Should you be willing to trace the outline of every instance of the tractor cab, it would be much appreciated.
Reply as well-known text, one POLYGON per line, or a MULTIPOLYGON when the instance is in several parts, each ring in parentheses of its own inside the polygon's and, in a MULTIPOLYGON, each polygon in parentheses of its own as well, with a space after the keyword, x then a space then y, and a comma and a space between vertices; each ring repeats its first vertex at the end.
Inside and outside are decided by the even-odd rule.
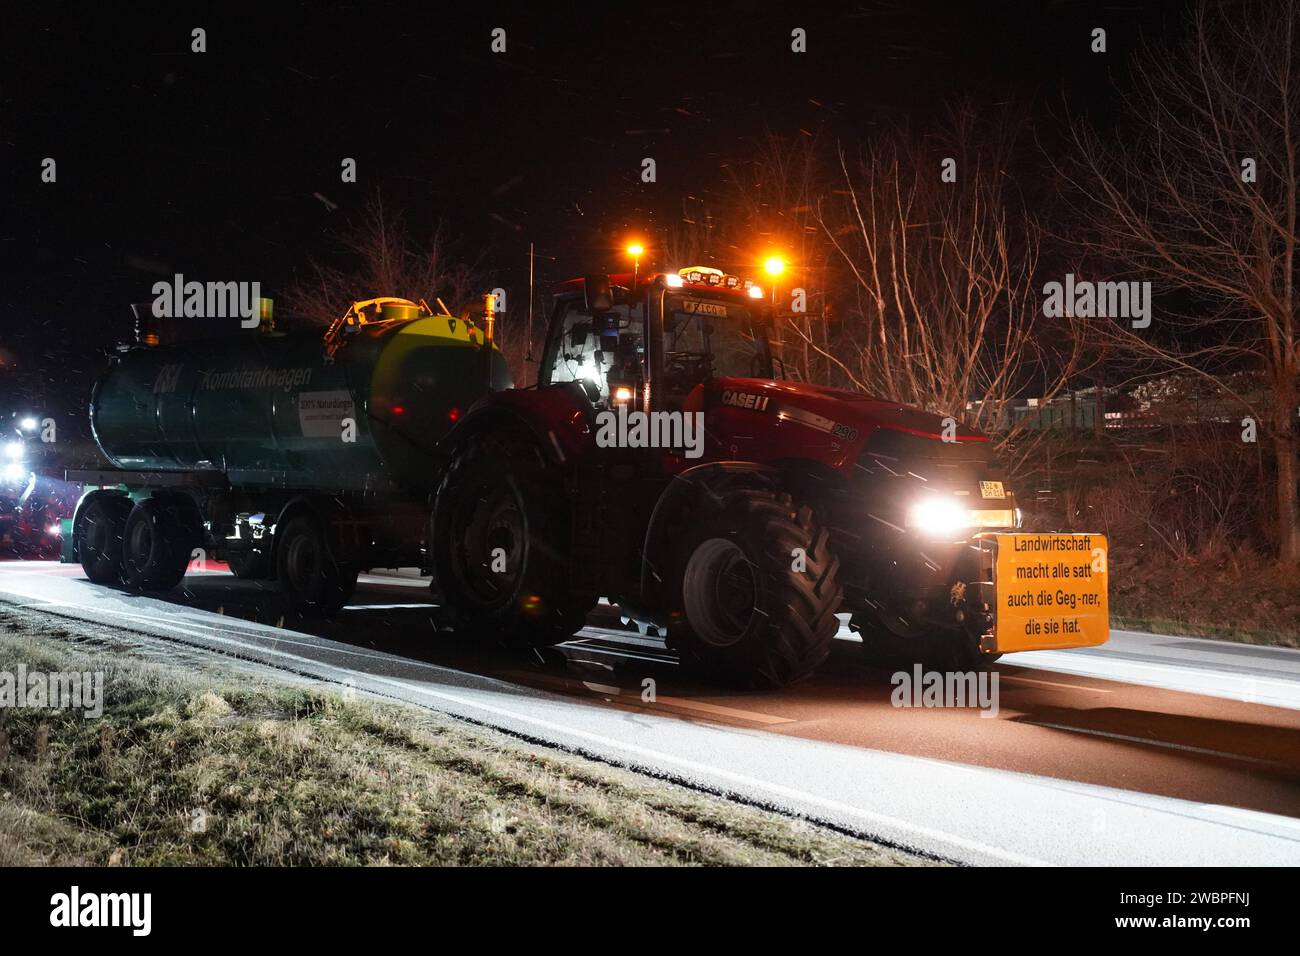
POLYGON ((715 269, 694 266, 676 273, 649 274, 635 281, 631 275, 591 276, 562 285, 539 371, 539 386, 578 383, 596 411, 626 407, 630 411, 680 411, 693 391, 716 377, 773 378, 771 313, 758 286, 715 269))

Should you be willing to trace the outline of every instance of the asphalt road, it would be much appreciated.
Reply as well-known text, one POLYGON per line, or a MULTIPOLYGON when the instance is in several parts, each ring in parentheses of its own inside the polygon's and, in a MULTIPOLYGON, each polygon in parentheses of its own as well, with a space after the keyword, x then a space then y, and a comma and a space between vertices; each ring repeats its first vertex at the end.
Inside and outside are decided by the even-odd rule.
POLYGON ((735 692, 692 683, 660 641, 622 628, 607 608, 571 643, 543 651, 475 645, 432 631, 426 582, 409 576, 365 575, 353 604, 327 621, 286 617, 273 585, 236 580, 220 566, 187 576, 183 587, 161 599, 90 585, 77 567, 47 562, 0 563, 0 600, 220 652, 454 714, 527 737, 962 862, 1107 865, 1300 864, 1300 651, 1119 631, 1100 649, 1008 655, 998 665, 998 713, 976 709, 893 707, 891 672, 864 665, 854 637, 842 630, 831 658, 811 681, 776 692, 735 692))

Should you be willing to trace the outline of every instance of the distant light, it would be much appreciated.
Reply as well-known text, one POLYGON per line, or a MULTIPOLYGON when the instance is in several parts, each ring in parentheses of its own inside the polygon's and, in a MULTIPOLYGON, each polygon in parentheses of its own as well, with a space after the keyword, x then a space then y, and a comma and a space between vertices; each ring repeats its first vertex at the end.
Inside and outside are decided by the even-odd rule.
POLYGON ((633 390, 627 386, 619 386, 614 389, 613 403, 619 405, 631 404, 633 398, 633 390))
POLYGON ((52 536, 61 536, 61 526, 58 524, 53 524, 47 529, 47 533, 52 536))
POLYGON ((458 421, 461 415, 459 408, 453 407, 448 413, 448 420, 454 423, 458 421))
POLYGON ((404 406, 401 405, 391 406, 391 413, 399 416, 404 414, 406 410, 404 406))
POLYGON ((665 282, 668 287, 675 288, 681 288, 684 284, 684 279, 679 275, 669 274, 665 276, 665 282))
POLYGON ((751 285, 748 290, 749 296, 754 299, 762 299, 764 295, 762 288, 756 285, 751 285))
POLYGON ((630 256, 639 257, 644 253, 644 247, 638 243, 633 243, 627 247, 626 251, 630 256))
POLYGON ((15 462, 11 462, 4 467, 3 474, 5 480, 14 481, 18 481, 23 479, 27 476, 27 471, 21 463, 15 462))
POLYGON ((21 420, 20 427, 24 430, 28 431, 37 429, 37 420, 33 417, 26 417, 21 420))
POLYGON ((779 275, 785 271, 785 261, 780 257, 774 256, 766 259, 764 263, 764 268, 767 273, 774 276, 779 275))
POLYGON ((24 444, 20 441, 11 441, 5 445, 5 452, 7 457, 13 459, 22 459, 24 451, 24 444))

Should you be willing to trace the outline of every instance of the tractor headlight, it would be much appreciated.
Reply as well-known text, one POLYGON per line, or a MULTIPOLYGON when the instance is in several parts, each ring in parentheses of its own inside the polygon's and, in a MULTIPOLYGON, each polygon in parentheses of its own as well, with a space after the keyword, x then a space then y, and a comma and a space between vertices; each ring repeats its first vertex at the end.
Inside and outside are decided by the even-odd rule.
POLYGON ((909 511, 906 524, 911 528, 929 537, 962 537, 975 530, 1019 528, 1018 509, 1000 509, 984 510, 970 507, 968 503, 934 495, 919 500, 909 511))
POLYGON ((970 508, 963 507, 953 500, 931 496, 920 501, 913 505, 908 514, 908 525, 924 534, 931 536, 943 536, 960 533, 974 526, 970 508))

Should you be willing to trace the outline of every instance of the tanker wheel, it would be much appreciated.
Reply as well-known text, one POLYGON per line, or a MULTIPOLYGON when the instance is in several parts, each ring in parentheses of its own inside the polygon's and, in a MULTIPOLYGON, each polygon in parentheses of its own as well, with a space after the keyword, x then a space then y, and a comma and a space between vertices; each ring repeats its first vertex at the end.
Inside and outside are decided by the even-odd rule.
POLYGON ((549 473, 540 452, 528 442, 488 436, 473 442, 452 461, 439 489, 431 536, 438 585, 446 616, 456 633, 474 638, 502 639, 514 643, 546 645, 564 642, 585 625, 587 614, 597 601, 594 595, 571 594, 568 583, 569 513, 562 483, 549 473))
POLYGON ((238 578, 246 580, 262 579, 272 576, 273 571, 270 556, 266 551, 259 549, 251 549, 243 552, 232 552, 227 555, 227 563, 231 572, 238 578))
POLYGON ((329 547, 324 528, 317 519, 304 515, 289 519, 282 532, 278 532, 275 554, 278 581, 293 607, 299 611, 328 613, 342 608, 354 592, 359 572, 359 567, 338 562, 329 547))
POLYGON ((915 665, 942 670, 978 670, 991 664, 1000 658, 1002 654, 984 652, 980 646, 979 635, 966 630, 912 626, 900 615, 890 614, 890 623, 886 623, 881 612, 871 609, 855 611, 850 620, 850 629, 860 634, 865 660, 872 665, 915 665))
POLYGON ((773 489, 742 487, 724 493, 694 525, 677 562, 673 580, 679 582, 669 614, 668 640, 688 666, 715 680, 747 687, 779 687, 810 675, 828 655, 839 624, 836 615, 842 600, 838 559, 829 546, 829 533, 817 520, 811 508, 795 503, 790 496, 773 489))
POLYGON ((97 584, 121 583, 123 571, 123 538, 127 519, 133 508, 133 503, 128 496, 114 494, 101 494, 86 503, 76 523, 74 541, 81 566, 88 579, 97 584))
POLYGON ((170 590, 184 578, 192 550, 198 543, 194 522, 184 502, 171 502, 156 498, 147 498, 137 503, 127 518, 123 534, 123 578, 129 586, 142 590, 170 590))

